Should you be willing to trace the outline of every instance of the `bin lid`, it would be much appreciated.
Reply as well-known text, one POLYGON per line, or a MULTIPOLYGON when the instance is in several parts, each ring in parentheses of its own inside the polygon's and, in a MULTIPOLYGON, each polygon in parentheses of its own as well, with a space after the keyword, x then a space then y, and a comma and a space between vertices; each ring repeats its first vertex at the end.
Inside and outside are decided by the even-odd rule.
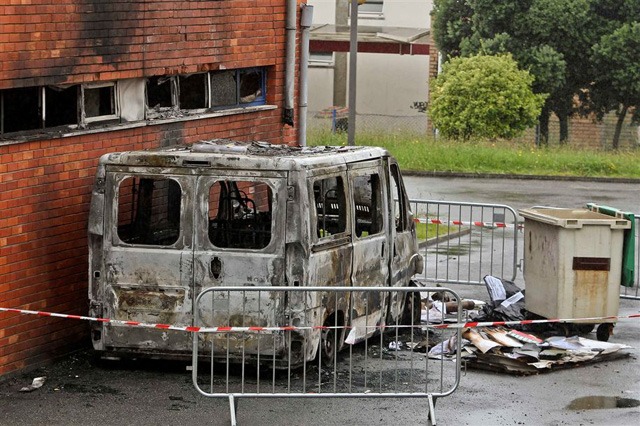
POLYGON ((585 225, 591 225, 608 226, 612 229, 629 229, 631 226, 631 222, 623 218, 614 217, 586 209, 545 208, 532 208, 528 209, 520 209, 518 213, 526 219, 536 221, 565 228, 581 228, 585 225))

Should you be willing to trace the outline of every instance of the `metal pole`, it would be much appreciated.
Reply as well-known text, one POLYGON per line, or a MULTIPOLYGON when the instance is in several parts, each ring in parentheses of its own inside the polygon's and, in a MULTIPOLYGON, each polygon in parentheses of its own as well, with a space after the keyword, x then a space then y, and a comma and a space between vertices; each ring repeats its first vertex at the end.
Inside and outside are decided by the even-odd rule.
POLYGON ((307 129, 308 88, 308 72, 309 56, 310 28, 312 24, 313 12, 313 6, 302 4, 301 7, 300 19, 301 35, 299 85, 299 95, 298 140, 299 146, 307 146, 307 141, 306 135, 307 129))
POLYGON ((351 0, 351 7, 350 40, 349 73, 349 82, 348 105, 349 109, 348 116, 348 146, 355 146, 356 117, 356 96, 357 62, 358 34, 358 0, 351 0))

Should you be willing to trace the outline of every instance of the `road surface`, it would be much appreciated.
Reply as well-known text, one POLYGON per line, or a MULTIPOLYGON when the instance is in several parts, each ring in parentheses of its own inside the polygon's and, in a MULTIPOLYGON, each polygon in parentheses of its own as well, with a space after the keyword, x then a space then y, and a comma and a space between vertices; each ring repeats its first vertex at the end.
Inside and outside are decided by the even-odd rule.
MULTIPOLYGON (((66 358, 52 365, 0 380, 0 425, 147 425, 170 424, 193 425, 229 425, 229 408, 226 399, 208 399, 195 392, 186 364, 148 362, 122 363, 107 367, 94 363, 88 350, 66 358), (22 393, 18 390, 39 376, 48 376, 44 387, 29 393, 22 393)), ((575 398, 589 396, 620 397, 640 400, 640 364, 638 360, 640 319, 619 322, 610 341, 635 346, 628 358, 535 376, 523 377, 476 371, 464 371, 459 389, 452 395, 437 401, 436 413, 439 425, 635 425, 640 415, 639 407, 584 410, 567 407, 575 398)), ((563 207, 581 207, 587 202, 594 202, 636 212, 640 210, 637 185, 594 182, 536 181, 487 179, 432 178, 406 177, 410 198, 498 203, 509 205, 517 209, 540 205, 563 207)), ((239 425, 381 425, 390 426, 426 424, 427 401, 416 399, 253 399, 239 401, 238 415, 239 425)), ((620 315, 640 313, 640 301, 622 300, 620 315)), ((479 294, 478 288, 470 289, 460 286, 459 293, 479 294)))

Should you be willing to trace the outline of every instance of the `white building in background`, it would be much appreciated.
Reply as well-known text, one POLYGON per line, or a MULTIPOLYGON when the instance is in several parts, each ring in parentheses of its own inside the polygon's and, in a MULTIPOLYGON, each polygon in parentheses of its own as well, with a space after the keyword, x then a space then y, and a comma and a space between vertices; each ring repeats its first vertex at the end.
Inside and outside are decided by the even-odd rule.
MULTIPOLYGON (((358 131, 385 129, 423 133, 427 131, 427 118, 420 108, 425 106, 428 99, 428 82, 435 74, 437 67, 437 55, 430 36, 430 15, 433 0, 368 0, 358 9, 357 108, 358 131)), ((335 106, 347 106, 350 22, 352 17, 349 8, 351 0, 308 0, 308 4, 315 6, 310 48, 311 56, 309 75, 309 127, 328 125, 325 120, 315 120, 335 106)))

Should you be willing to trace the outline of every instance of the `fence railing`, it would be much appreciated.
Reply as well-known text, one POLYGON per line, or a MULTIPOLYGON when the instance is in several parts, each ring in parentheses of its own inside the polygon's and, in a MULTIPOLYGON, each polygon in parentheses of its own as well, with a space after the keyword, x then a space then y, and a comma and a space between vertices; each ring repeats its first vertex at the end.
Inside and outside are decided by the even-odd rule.
MULTIPOLYGON (((509 206, 498 204, 489 204, 428 200, 411 200, 412 211, 422 230, 419 234, 419 242, 425 261, 423 277, 429 282, 451 284, 484 284, 482 280, 485 275, 491 275, 514 281, 518 278, 520 267, 521 234, 522 224, 516 211, 509 206), (430 227, 424 235, 424 227, 430 227)), ((620 287, 620 298, 640 300, 640 214, 635 214, 635 278, 634 287, 620 287)))
POLYGON ((419 243, 425 259, 424 277, 428 282, 484 285, 482 280, 485 275, 492 275, 514 281, 518 271, 518 251, 519 233, 518 214, 514 209, 506 205, 459 202, 455 201, 411 200, 412 210, 418 224, 419 243))
POLYGON ((427 416, 426 421, 436 425, 435 400, 454 393, 460 381, 460 328, 429 329, 429 325, 443 321, 441 306, 447 300, 453 301, 454 321, 461 322, 460 297, 447 288, 331 287, 214 287, 203 290, 197 297, 194 308, 194 326, 203 327, 194 339, 192 377, 195 388, 204 396, 229 399, 231 424, 237 424, 236 399, 245 398, 424 398, 428 404, 428 413, 415 413, 427 416), (455 356, 445 358, 444 353, 428 355, 429 347, 446 340, 455 356))

